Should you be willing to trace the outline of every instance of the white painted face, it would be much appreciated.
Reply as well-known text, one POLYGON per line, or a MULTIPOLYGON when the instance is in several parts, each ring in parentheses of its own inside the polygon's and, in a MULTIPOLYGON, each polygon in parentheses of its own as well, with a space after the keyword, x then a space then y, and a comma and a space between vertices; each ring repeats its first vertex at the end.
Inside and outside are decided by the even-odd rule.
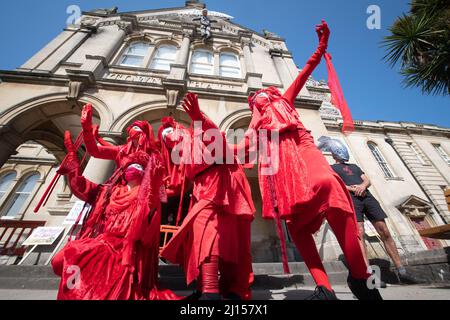
POLYGON ((144 168, 139 164, 133 164, 129 166, 128 169, 133 168, 137 169, 139 171, 143 172, 144 170, 144 168))
POLYGON ((164 129, 162 133, 162 137, 164 141, 165 143, 166 141, 166 139, 167 135, 168 135, 174 132, 174 129, 171 127, 167 127, 169 128, 164 129))
POLYGON ((257 98, 265 98, 269 99, 269 97, 267 93, 265 92, 260 92, 257 96, 257 98))

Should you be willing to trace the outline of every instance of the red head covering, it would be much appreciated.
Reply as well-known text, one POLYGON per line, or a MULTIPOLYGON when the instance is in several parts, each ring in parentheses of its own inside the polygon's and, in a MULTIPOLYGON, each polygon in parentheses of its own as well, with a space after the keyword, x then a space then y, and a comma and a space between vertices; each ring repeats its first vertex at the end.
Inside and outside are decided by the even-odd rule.
POLYGON ((133 146, 132 142, 133 138, 129 136, 132 131, 132 128, 135 126, 139 127, 143 132, 144 134, 140 136, 138 143, 138 150, 143 151, 149 153, 149 152, 157 150, 157 144, 155 140, 152 127, 150 125, 147 121, 136 121, 126 129, 128 135, 126 151, 127 151, 127 154, 131 153, 133 146))
POLYGON ((260 109, 264 106, 258 106, 256 102, 256 98, 262 93, 264 93, 268 95, 270 101, 272 101, 278 98, 281 98, 282 96, 281 92, 275 87, 272 87, 274 86, 263 89, 262 89, 249 96, 248 101, 250 109, 253 110, 256 105, 260 111, 260 109))

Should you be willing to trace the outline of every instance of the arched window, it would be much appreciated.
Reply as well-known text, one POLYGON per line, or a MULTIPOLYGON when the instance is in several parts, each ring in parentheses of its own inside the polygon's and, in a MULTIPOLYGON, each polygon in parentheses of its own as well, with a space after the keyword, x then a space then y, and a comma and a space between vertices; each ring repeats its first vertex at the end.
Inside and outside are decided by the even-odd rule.
POLYGON ((34 188, 40 177, 41 174, 35 173, 30 175, 20 182, 13 195, 4 209, 1 215, 9 218, 13 218, 22 213, 21 211, 29 198, 34 188))
POLYGON ((372 153, 375 159, 384 173, 385 177, 389 178, 393 178, 395 177, 393 173, 385 159, 380 150, 376 144, 372 142, 368 142, 368 146, 372 153))
POLYGON ((157 49, 151 64, 151 69, 170 71, 170 65, 174 63, 176 59, 177 49, 174 45, 162 45, 157 49))
POLYGON ((241 76, 241 68, 239 59, 237 55, 232 53, 221 53, 220 56, 220 76, 238 78, 242 77, 241 76))
POLYGON ((214 64, 213 53, 209 51, 203 50, 195 50, 192 56, 191 69, 190 68, 191 73, 197 74, 208 75, 213 75, 214 73, 214 64))
POLYGON ((17 174, 15 173, 17 172, 9 172, 0 178, 0 204, 3 201, 14 179, 16 179, 17 174))
POLYGON ((144 67, 146 67, 145 62, 148 55, 149 54, 149 50, 151 46, 149 43, 143 42, 136 42, 129 45, 123 54, 121 58, 119 63, 121 66, 144 67))

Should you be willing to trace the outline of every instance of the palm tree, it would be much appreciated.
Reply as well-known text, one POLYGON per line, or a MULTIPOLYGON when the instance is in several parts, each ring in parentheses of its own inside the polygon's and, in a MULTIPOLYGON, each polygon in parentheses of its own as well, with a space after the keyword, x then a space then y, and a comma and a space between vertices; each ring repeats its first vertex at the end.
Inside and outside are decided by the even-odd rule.
POLYGON ((421 88, 423 92, 427 94, 444 95, 450 95, 450 0, 413 0, 410 14, 399 17, 390 30, 391 34, 385 38, 382 44, 386 49, 387 53, 384 59, 393 67, 399 64, 401 68, 400 72, 404 77, 404 84, 409 87, 413 86, 421 88))

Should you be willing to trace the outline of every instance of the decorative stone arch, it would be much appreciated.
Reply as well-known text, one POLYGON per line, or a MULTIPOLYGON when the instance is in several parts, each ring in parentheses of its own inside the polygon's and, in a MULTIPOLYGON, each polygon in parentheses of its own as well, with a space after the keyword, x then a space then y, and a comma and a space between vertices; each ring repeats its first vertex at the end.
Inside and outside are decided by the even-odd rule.
POLYGON ((0 168, 0 179, 10 173, 15 172, 16 174, 16 180, 19 175, 18 171, 15 167, 14 165, 6 165, 0 168))
POLYGON ((54 115, 61 116, 69 114, 78 114, 78 112, 74 112, 74 109, 81 112, 83 104, 91 103, 93 106, 94 112, 96 112, 101 121, 100 130, 109 127, 113 119, 112 112, 102 100, 94 96, 87 94, 83 94, 79 99, 77 104, 67 100, 67 93, 53 93, 32 98, 21 102, 9 108, 4 112, 0 114, 0 125, 10 126, 17 120, 24 116, 28 112, 32 112, 36 115, 34 112, 39 110, 52 103, 64 103, 72 105, 68 110, 51 110, 56 112, 46 119, 54 118, 54 115))
POLYGON ((154 44, 155 40, 156 39, 149 34, 145 32, 137 32, 139 33, 134 33, 127 36, 124 40, 124 45, 127 46, 135 42, 147 42, 151 44, 154 44))
POLYGON ((133 121, 145 119, 151 124, 160 121, 163 117, 172 116, 175 120, 180 122, 186 124, 190 123, 190 119, 184 110, 180 107, 175 109, 171 109, 167 108, 167 102, 164 100, 157 100, 159 101, 145 102, 140 104, 133 107, 129 109, 116 120, 111 127, 109 131, 123 133, 126 129, 133 121))
POLYGON ((213 54, 218 53, 218 51, 215 47, 211 45, 205 44, 202 42, 193 42, 190 47, 191 55, 192 57, 193 52, 199 50, 208 51, 212 53, 213 54))
POLYGON ((223 44, 225 45, 221 45, 216 48, 216 51, 220 53, 230 53, 235 54, 240 58, 244 57, 243 56, 243 52, 241 48, 237 46, 230 44, 223 44))
POLYGON ((244 126, 246 122, 250 123, 252 115, 252 113, 250 109, 242 109, 234 112, 230 114, 223 120, 219 126, 220 129, 225 132, 230 129, 237 128, 244 126))
POLYGON ((99 118, 101 123, 100 130, 109 128, 113 118, 112 113, 104 102, 95 96, 84 94, 77 102, 69 101, 66 93, 60 92, 38 96, 18 103, 8 109, 0 115, 0 140, 4 152, 0 159, 0 167, 5 163, 17 147, 28 140, 36 140, 47 148, 60 160, 64 157, 65 151, 63 141, 64 133, 62 128, 58 128, 52 121, 57 119, 61 119, 68 116, 80 116, 83 104, 88 103, 92 103, 94 110, 94 115, 99 118))
POLYGON ((47 173, 42 166, 38 165, 34 166, 31 166, 25 169, 21 170, 18 171, 17 181, 20 183, 25 180, 29 176, 36 173, 39 174, 39 178, 38 183, 44 183, 46 178, 47 173))
POLYGON ((169 38, 165 37, 163 38, 158 38, 154 41, 155 49, 155 50, 161 46, 166 45, 172 45, 176 47, 178 49, 180 49, 181 45, 180 41, 174 38, 169 38))

